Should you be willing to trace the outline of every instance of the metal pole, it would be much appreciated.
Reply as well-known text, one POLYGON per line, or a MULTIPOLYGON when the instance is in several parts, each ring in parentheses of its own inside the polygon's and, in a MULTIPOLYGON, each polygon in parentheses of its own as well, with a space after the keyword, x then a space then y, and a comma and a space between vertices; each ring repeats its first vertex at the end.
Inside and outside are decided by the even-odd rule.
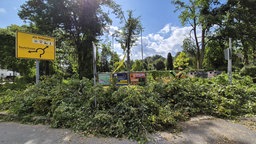
POLYGON ((229 81, 231 85, 232 83, 232 40, 233 39, 229 38, 229 43, 228 58, 228 69, 229 81))
POLYGON ((112 48, 114 51, 114 34, 112 34, 112 48))
POLYGON ((39 65, 40 61, 38 60, 36 60, 36 84, 38 84, 40 80, 39 81, 40 76, 39 69, 39 65))
POLYGON ((142 59, 143 61, 143 46, 142 41, 143 43, 142 38, 142 27, 141 30, 141 49, 142 59))
MULTIPOLYGON (((93 43, 93 68, 94 82, 94 86, 96 86, 96 76, 97 72, 96 65, 96 47, 93 41, 92 45, 93 43)), ((94 100, 95 104, 95 108, 97 105, 96 95, 94 100)))

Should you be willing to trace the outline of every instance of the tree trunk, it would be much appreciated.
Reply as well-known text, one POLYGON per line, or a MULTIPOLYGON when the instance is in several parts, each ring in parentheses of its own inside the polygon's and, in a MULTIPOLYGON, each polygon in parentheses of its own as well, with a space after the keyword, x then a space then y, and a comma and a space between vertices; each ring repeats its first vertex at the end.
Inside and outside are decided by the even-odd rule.
POLYGON ((130 49, 128 45, 127 50, 127 70, 129 73, 130 69, 130 49))
POLYGON ((204 58, 205 48, 205 35, 206 29, 203 28, 202 31, 201 46, 202 44, 201 49, 201 54, 200 57, 201 55, 200 60, 200 68, 202 68, 204 58))
POLYGON ((129 28, 128 36, 126 44, 127 52, 127 68, 129 74, 131 68, 130 65, 130 51, 131 45, 132 31, 130 27, 129 28))
POLYGON ((85 40, 79 42, 81 43, 76 45, 78 45, 78 63, 78 70, 79 78, 82 79, 84 77, 91 79, 93 76, 93 48, 92 44, 93 38, 90 37, 85 40))
POLYGON ((194 18, 194 20, 193 31, 196 43, 196 50, 197 48, 196 57, 197 65, 197 69, 200 69, 201 68, 200 57, 200 48, 197 36, 197 32, 195 31, 197 31, 196 22, 196 18, 194 18))
POLYGON ((48 61, 40 61, 40 75, 46 75, 47 76, 51 74, 50 69, 50 62, 48 61))

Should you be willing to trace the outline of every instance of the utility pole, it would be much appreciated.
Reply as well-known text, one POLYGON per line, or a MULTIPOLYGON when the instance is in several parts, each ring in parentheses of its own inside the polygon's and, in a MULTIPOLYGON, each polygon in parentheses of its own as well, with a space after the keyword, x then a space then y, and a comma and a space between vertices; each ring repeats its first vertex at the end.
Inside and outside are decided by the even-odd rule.
MULTIPOLYGON (((97 64, 96 59, 96 53, 97 49, 95 44, 93 43, 95 42, 92 42, 93 48, 93 70, 94 82, 94 86, 96 86, 96 79, 97 73, 96 62, 97 64)), ((96 95, 94 101, 95 103, 95 107, 97 107, 97 100, 96 95)))
POLYGON ((229 81, 231 85, 232 83, 232 40, 233 39, 229 38, 229 43, 228 58, 228 69, 229 81))
POLYGON ((40 73, 39 70, 40 72, 39 67, 40 63, 39 65, 40 61, 38 60, 36 60, 36 84, 38 84, 40 80, 39 77, 40 79, 40 73))
POLYGON ((142 60, 143 62, 143 47, 142 34, 142 30, 143 30, 141 26, 141 48, 142 60))
POLYGON ((225 60, 228 60, 228 63, 227 70, 230 84, 232 84, 232 40, 233 39, 229 38, 229 48, 228 48, 224 50, 225 60))

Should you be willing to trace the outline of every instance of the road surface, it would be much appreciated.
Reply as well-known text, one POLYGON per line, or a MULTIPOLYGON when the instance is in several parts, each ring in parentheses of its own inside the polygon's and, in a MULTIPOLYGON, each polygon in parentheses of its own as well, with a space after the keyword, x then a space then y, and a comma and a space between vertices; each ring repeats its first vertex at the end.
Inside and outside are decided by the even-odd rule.
MULTIPOLYGON (((149 144, 215 144, 256 144, 256 117, 243 120, 239 122, 235 122, 211 117, 205 116, 193 118, 189 121, 181 123, 182 132, 178 133, 162 132, 158 132, 149 136, 151 140, 150 140, 149 144)), ((88 137, 78 134, 66 129, 53 129, 48 126, 40 125, 26 125, 18 123, 12 122, 0 122, 0 144, 136 144, 137 142, 125 139, 109 138, 101 138, 90 136, 88 137)))

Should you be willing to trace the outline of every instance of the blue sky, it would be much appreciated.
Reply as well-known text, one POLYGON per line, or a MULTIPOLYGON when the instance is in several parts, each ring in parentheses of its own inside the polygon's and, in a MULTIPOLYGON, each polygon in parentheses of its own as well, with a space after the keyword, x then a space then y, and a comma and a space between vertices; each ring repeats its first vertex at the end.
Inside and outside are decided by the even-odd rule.
MULTIPOLYGON (((125 12, 128 10, 134 10, 134 16, 140 16, 144 30, 143 33, 143 38, 142 44, 144 52, 144 57, 158 54, 166 57, 169 51, 174 56, 177 52, 182 50, 181 46, 184 38, 189 36, 190 27, 183 27, 180 23, 178 17, 179 13, 174 13, 175 7, 171 4, 171 0, 114 0, 119 4, 120 4, 125 12)), ((0 28, 4 28, 12 24, 22 25, 24 23, 18 17, 17 13, 21 6, 27 0, 0 0, 0 28)), ((141 43, 139 39, 137 46, 133 46, 131 55, 132 59, 141 59, 141 43)), ((115 21, 111 27, 110 25, 110 32, 119 29, 120 27, 119 21, 115 21)), ((114 48, 120 56, 120 58, 123 53, 119 44, 115 42, 114 48)))
POLYGON ((171 23, 174 25, 179 25, 180 27, 180 23, 178 17, 178 13, 174 13, 175 7, 171 4, 171 0, 116 0, 117 3, 121 5, 124 10, 133 10, 135 14, 135 16, 141 16, 141 18, 142 24, 145 29, 145 34, 153 33, 157 32, 165 26, 166 24, 171 23))

